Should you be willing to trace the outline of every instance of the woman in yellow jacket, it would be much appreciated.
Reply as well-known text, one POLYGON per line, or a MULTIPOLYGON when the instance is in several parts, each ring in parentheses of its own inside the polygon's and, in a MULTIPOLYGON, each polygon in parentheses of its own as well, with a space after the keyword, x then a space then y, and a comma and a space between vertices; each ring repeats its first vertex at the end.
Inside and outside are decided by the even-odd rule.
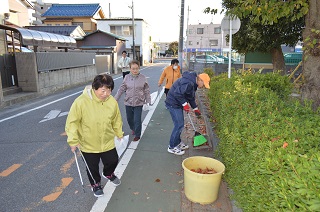
POLYGON ((115 146, 114 138, 116 135, 120 140, 123 136, 122 125, 122 119, 117 102, 111 94, 114 87, 114 82, 111 76, 104 74, 95 77, 91 86, 87 86, 79 97, 76 98, 71 107, 66 122, 65 129, 68 137, 67 141, 71 148, 72 153, 78 148, 79 148, 85 159, 91 173, 91 175, 87 169, 87 174, 95 196, 98 197, 103 196, 103 190, 101 184, 101 176, 112 182, 116 186, 120 184, 120 180, 114 175, 114 171, 118 163, 118 155, 115 146), (103 164, 103 169, 100 176, 99 167, 100 159, 103 164))
POLYGON ((177 59, 173 59, 171 62, 171 65, 165 68, 162 73, 159 80, 158 84, 159 88, 162 84, 165 78, 166 78, 165 89, 164 93, 165 93, 167 97, 167 95, 172 85, 177 79, 181 77, 180 66, 179 67, 179 62, 177 59))

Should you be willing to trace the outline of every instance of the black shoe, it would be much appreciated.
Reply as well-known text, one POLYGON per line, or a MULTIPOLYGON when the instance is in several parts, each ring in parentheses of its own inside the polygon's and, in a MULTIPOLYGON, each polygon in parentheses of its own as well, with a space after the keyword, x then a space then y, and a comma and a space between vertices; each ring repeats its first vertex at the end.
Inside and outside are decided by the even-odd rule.
POLYGON ((104 195, 104 193, 100 183, 98 183, 94 185, 90 185, 93 187, 91 188, 93 192, 95 197, 100 197, 104 195))
POLYGON ((120 185, 121 183, 120 179, 115 175, 113 173, 110 178, 108 175, 108 177, 106 176, 102 173, 102 176, 107 179, 109 180, 116 186, 120 185))

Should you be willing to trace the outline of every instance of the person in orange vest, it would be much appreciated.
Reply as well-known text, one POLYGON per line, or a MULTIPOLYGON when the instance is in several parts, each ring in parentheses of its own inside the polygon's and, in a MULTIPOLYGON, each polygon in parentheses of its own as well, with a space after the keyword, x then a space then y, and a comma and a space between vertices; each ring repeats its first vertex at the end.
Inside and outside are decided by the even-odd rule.
POLYGON ((177 59, 173 59, 171 62, 171 65, 166 67, 163 71, 160 77, 158 84, 159 88, 161 86, 164 80, 165 78, 166 80, 164 93, 165 93, 167 97, 167 95, 172 85, 177 79, 181 77, 180 66, 179 67, 179 62, 177 59))

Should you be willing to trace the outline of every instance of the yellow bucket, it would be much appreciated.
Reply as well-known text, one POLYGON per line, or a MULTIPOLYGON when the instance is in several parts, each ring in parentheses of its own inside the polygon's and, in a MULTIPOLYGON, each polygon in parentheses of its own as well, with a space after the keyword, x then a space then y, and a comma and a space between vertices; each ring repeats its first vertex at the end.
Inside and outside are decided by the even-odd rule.
POLYGON ((187 158, 182 162, 182 166, 184 170, 184 191, 187 198, 194 203, 207 204, 213 203, 218 197, 219 188, 221 181, 221 177, 225 170, 224 164, 219 161, 212 158, 200 156, 196 156, 187 158), (200 174, 190 170, 197 170, 198 168, 205 169, 209 168, 212 169, 212 168, 218 173, 212 174, 200 174))

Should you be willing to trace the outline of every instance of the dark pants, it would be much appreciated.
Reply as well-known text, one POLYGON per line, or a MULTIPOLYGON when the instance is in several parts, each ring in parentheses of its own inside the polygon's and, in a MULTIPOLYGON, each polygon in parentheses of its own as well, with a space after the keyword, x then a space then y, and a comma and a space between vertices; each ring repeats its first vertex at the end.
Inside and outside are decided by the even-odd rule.
POLYGON ((123 76, 123 80, 124 79, 126 75, 130 73, 130 71, 126 71, 128 72, 122 72, 123 76))
POLYGON ((99 168, 100 158, 102 162, 104 167, 103 168, 103 175, 106 176, 110 176, 113 174, 116 167, 118 163, 118 155, 116 149, 117 148, 115 148, 111 150, 106 152, 98 153, 88 153, 82 152, 88 166, 92 175, 92 178, 88 170, 87 169, 87 174, 91 185, 93 185, 96 183, 100 183, 101 181, 101 176, 99 172, 99 168), (93 176, 94 180, 92 179, 93 176))
POLYGON ((127 121, 131 130, 133 130, 135 134, 135 137, 140 137, 141 135, 141 130, 142 126, 141 119, 142 110, 142 106, 138 106, 134 107, 130 106, 126 106, 126 111, 127 121))
POLYGON ((169 91, 169 89, 165 88, 164 92, 166 96, 167 96, 167 95, 169 91))

